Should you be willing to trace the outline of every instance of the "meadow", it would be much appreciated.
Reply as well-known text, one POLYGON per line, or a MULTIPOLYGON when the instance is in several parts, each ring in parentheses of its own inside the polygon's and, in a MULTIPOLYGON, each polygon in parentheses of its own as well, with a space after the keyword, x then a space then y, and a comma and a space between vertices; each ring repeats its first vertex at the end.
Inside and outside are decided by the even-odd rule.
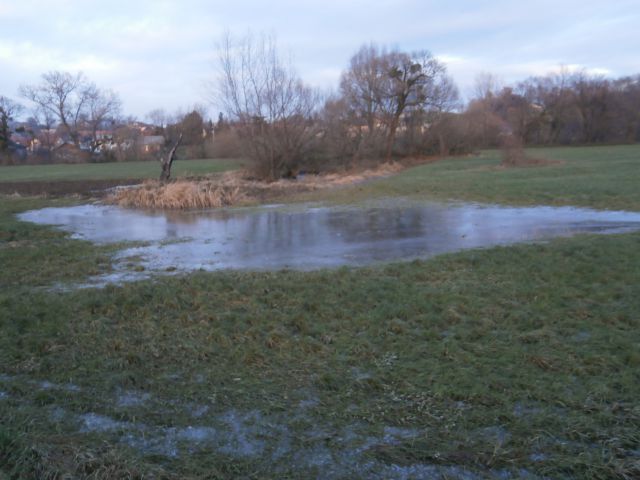
MULTIPOLYGON (((96 180, 135 179, 157 179, 160 174, 160 163, 155 161, 134 161, 130 162, 122 162, 38 165, 6 166, 0 168, 0 183, 8 182, 69 181, 96 180)), ((176 177, 201 175, 221 172, 237 168, 242 162, 236 159, 201 159, 199 160, 182 160, 176 161, 172 169, 172 174, 176 177)))
POLYGON ((501 154, 498 150, 483 151, 476 155, 450 158, 408 169, 392 177, 333 192, 328 196, 321 193, 308 195, 304 198, 346 203, 376 197, 400 196, 422 199, 463 200, 467 201, 516 205, 572 205, 605 209, 640 210, 640 170, 639 166, 640 148, 637 144, 617 146, 537 148, 526 149, 528 157, 550 161, 548 165, 516 168, 504 168, 500 166, 501 154))
MULTIPOLYGON (((97 289, 69 290, 63 286, 91 274, 109 272, 114 245, 96 246, 50 228, 19 222, 13 214, 29 209, 74 203, 77 199, 2 197, 0 209, 0 478, 249 478, 638 478, 640 465, 640 233, 607 236, 585 235, 539 243, 449 254, 423 261, 310 272, 202 272, 97 289)), ((502 170, 497 151, 474 157, 446 159, 358 185, 296 196, 297 201, 351 202, 390 196, 462 200, 510 204, 567 204, 609 209, 640 210, 640 146, 536 149, 531 154, 560 162, 542 166, 502 170)))

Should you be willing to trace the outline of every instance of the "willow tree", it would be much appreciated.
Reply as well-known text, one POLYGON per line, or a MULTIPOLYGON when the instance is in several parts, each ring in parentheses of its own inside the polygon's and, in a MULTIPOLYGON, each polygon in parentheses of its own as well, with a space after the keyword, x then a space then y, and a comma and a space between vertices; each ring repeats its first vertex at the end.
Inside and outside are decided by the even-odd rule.
POLYGON ((390 159, 397 132, 403 117, 411 111, 438 113, 451 109, 457 101, 458 95, 457 89, 446 72, 446 67, 429 52, 425 50, 409 53, 396 50, 388 50, 372 45, 364 45, 352 58, 348 70, 342 74, 340 91, 366 127, 371 138, 381 132, 385 138, 384 149, 386 160, 390 159))

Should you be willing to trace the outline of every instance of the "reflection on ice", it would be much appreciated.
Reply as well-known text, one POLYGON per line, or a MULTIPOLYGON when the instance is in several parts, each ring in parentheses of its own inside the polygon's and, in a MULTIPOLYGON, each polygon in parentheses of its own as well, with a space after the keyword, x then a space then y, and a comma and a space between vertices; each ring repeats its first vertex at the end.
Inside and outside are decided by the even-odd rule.
POLYGON ((100 243, 131 241, 146 241, 148 245, 122 250, 117 256, 116 272, 100 281, 117 282, 137 279, 155 272, 226 269, 310 269, 348 265, 365 265, 376 262, 430 257, 445 252, 539 240, 579 233, 616 233, 640 229, 640 213, 601 211, 569 207, 508 207, 467 204, 426 203, 419 205, 390 201, 374 207, 293 209, 225 210, 190 212, 152 212, 129 210, 111 206, 87 205, 64 208, 50 208, 22 213, 20 219, 37 223, 56 225, 80 238, 100 243), (133 256, 145 272, 131 272, 126 266, 133 256))

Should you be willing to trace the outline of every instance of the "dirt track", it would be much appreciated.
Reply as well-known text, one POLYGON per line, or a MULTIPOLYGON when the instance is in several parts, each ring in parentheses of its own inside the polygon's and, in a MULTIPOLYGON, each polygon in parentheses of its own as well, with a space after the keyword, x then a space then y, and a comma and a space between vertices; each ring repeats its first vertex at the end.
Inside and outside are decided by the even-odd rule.
POLYGON ((105 190, 120 185, 131 185, 141 183, 141 179, 109 179, 107 180, 81 180, 41 181, 11 182, 0 182, 0 194, 41 195, 46 195, 57 196, 74 194, 88 196, 101 196, 105 190))

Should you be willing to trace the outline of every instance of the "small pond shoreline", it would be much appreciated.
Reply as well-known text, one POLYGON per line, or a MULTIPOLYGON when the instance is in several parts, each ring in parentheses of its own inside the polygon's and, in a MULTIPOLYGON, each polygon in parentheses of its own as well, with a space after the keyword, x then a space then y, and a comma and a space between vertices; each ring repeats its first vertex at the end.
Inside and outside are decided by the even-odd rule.
POLYGON ((90 279, 87 285, 118 283, 148 278, 154 274, 174 274, 200 270, 211 271, 225 269, 256 270, 309 270, 347 266, 359 267, 379 263, 429 258, 437 255, 464 250, 539 241, 585 233, 606 234, 640 230, 640 212, 602 211, 573 207, 510 207, 469 203, 418 202, 394 198, 357 205, 332 207, 315 204, 281 205, 234 209, 205 209, 190 211, 137 210, 97 204, 90 204, 28 211, 18 215, 21 220, 47 225, 54 225, 78 238, 100 244, 144 242, 118 250, 114 257, 114 272, 90 279))

